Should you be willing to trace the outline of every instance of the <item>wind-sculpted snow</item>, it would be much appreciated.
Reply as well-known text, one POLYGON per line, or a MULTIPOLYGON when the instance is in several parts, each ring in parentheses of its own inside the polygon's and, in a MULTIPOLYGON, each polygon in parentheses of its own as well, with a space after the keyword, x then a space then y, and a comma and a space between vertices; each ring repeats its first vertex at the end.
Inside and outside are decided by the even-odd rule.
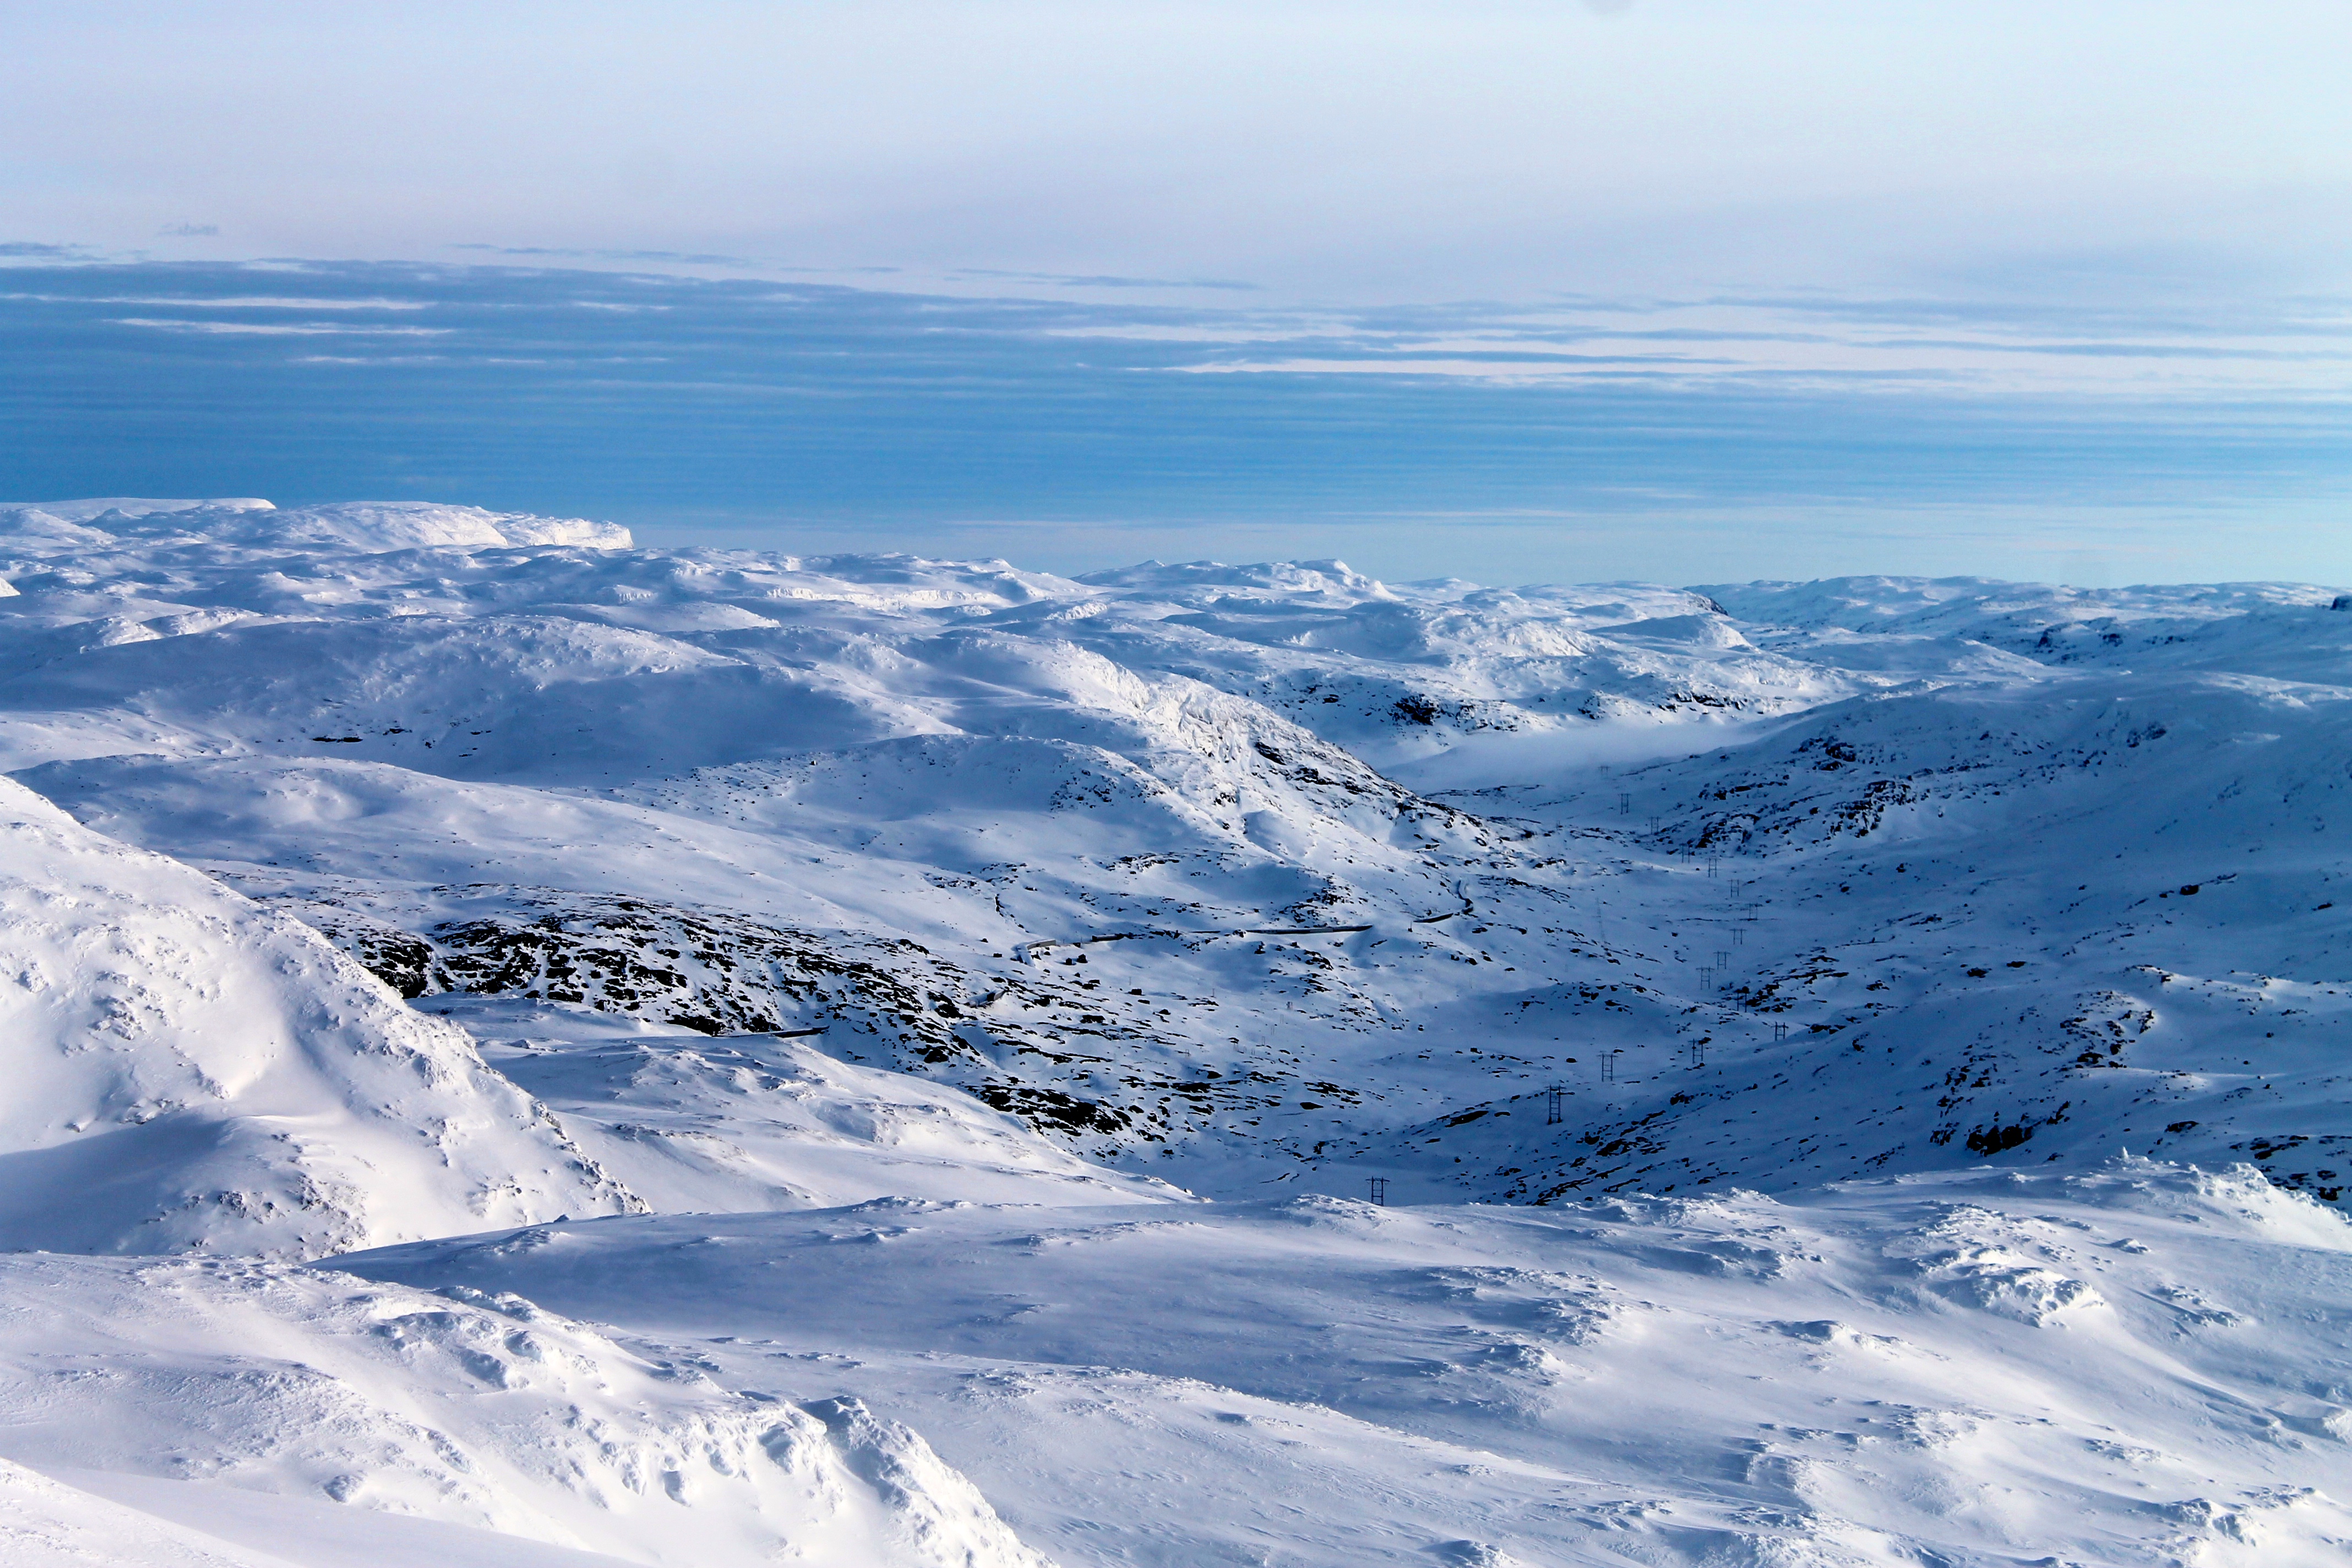
MULTIPOLYGON (((901 1568, 1048 1568, 917 1435, 842 1394, 814 1397, 719 1380, 708 1356, 620 1347, 604 1335, 512 1295, 457 1288, 436 1294, 322 1272, 247 1263, 152 1263, 36 1256, 0 1259, 0 1302, 9 1336, 0 1358, 0 1400, 12 1459, 208 1535, 224 1561, 246 1562, 235 1545, 260 1550, 263 1563, 482 1563, 556 1568, 579 1559, 704 1568, 790 1561, 901 1568)), ((113 1563, 173 1562, 142 1552, 113 1563)))
POLYGON ((1559 1209, 1387 1208, 1322 1197, 1150 1212, 1011 1209, 901 1202, 793 1215, 605 1220, 401 1248, 343 1261, 366 1277, 522 1296, 710 1362, 715 1375, 742 1382, 837 1374, 873 1405, 901 1410, 1041 1545, 1066 1562, 1386 1563, 2320 1563, 2352 1542, 2352 1371, 2339 1331, 2352 1273, 2352 1226, 2244 1169, 2210 1175, 2134 1159, 2069 1175, 1987 1173, 1859 1184, 1782 1202, 1730 1191, 1702 1200, 1625 1198, 1559 1209))
MULTIPOLYGON (((110 500, 1 510, 0 759, 17 784, 5 931, 16 1014, 0 1242, 68 1249, 278 1256, 550 1223, 436 1262, 658 1337, 681 1281, 829 1373, 777 1393, 832 1433, 865 1430, 843 1394, 907 1414, 1067 1562, 2220 1562, 2324 1557, 2347 1385, 2335 1360, 2252 1286, 2336 1258, 2352 1158, 2347 822, 2352 820, 2352 595, 2295 584, 2107 590, 1881 578, 1702 586, 1382 584, 1337 563, 1147 564, 1073 581, 992 562, 638 548, 609 526, 441 506, 110 500), (2200 1415, 2145 1402, 2179 1370, 2238 1391, 2200 1415), (2240 1250, 2138 1237, 2203 1213, 2240 1250), (592 1237, 613 1283, 536 1269, 592 1237), (1805 1377, 1831 1374, 1853 1415, 1788 1404, 1805 1377), (1318 1455, 1283 1512, 1263 1476, 1318 1455), (2132 1233, 2085 1250, 2055 1213, 2132 1233), (1017 1274, 1054 1258, 1104 1258, 1098 1274, 1017 1274), (1201 1321, 1271 1348, 1218 1349, 1201 1321), (1380 1191, 1411 1215, 1339 1204, 1380 1191)), ((106 1481, 0 1477, 0 1529, 110 1531, 146 1552, 253 1551, 106 1481)), ((690 1328, 735 1389, 762 1384, 715 1320, 690 1328)), ((593 1550, 647 1562, 662 1542, 617 1534, 593 1550)))

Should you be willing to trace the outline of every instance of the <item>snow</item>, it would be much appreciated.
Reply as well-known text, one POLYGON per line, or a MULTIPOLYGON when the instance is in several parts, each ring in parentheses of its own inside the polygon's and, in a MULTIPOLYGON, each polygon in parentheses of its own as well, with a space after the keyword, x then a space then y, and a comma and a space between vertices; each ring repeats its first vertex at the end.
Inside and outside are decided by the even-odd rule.
POLYGON ((8 965, 0 1003, 11 1089, 0 1123, 0 1245, 73 1251, 155 1253, 200 1248, 291 1257, 563 1213, 617 1213, 633 1203, 533 1100, 484 1065, 469 1036, 404 1008, 388 989, 304 925, 257 906, 182 864, 100 837, 13 781, 0 784, 0 938, 8 965))
MULTIPOLYGON (((11 1339, 1 1370, 14 1462, 86 1481, 180 1524, 241 1541, 276 1537, 287 1551, 315 1530, 330 1560, 363 1561, 351 1517, 391 1516, 501 1536, 509 1561, 565 1563, 563 1553, 529 1553, 528 1542, 650 1564, 769 1561, 785 1542, 806 1561, 931 1568, 1032 1568, 1035 1563, 978 1495, 908 1430, 840 1399, 804 1406, 760 1391, 721 1388, 695 1360, 649 1359, 584 1326, 505 1294, 438 1295, 313 1270, 238 1261, 147 1262, 36 1255, 0 1261, 11 1339), (345 1518, 321 1522, 324 1503, 345 1518)), ((364 1536, 415 1563, 442 1562, 449 1531, 373 1531, 364 1536)))
POLYGON ((2066 1561, 2321 1562, 2352 1537, 2343 1439, 2352 1432, 2340 1306, 2352 1278, 2352 1236, 2336 1217, 2243 1170, 2209 1175, 2132 1159, 2072 1176, 1979 1172, 1818 1188, 1796 1198, 1616 1199, 1573 1208, 1389 1207, 1311 1196, 1135 1217, 1134 1211, 1012 1209, 898 1202, 790 1215, 603 1220, 400 1248, 344 1261, 366 1276, 453 1288, 505 1289, 710 1355, 724 1376, 848 1387, 910 1416, 1034 1541, 1066 1562, 1417 1563, 1432 1561, 1860 1563, 2066 1561))
POLYGON ((1072 581, 994 562, 637 548, 615 527, 434 504, 97 500, 0 508, 0 1531, 26 1562, 985 1563, 2300 1563, 2342 1552, 2352 1379, 2345 1365, 2347 858, 2352 618, 2327 587, 2267 584, 2094 591, 1961 579, 1699 585, 1381 584, 1338 562, 1148 564, 1072 581))
POLYGON ((235 542, 269 548, 313 546, 371 552, 434 546, 576 545, 598 548, 627 548, 631 536, 617 525, 422 502, 359 502, 281 510, 258 498, 170 500, 107 498, 60 502, 0 504, 0 515, 13 514, 14 532, 68 537, 87 544, 134 540, 148 544, 235 542))
POLYGON ((800 1039, 757 1034, 712 1037, 688 1029, 504 998, 434 1002, 441 1016, 462 1020, 500 1073, 553 1110, 569 1133, 632 1193, 662 1213, 816 1208, 897 1196, 1016 1204, 1090 1205, 1184 1202, 1189 1195, 1153 1178, 1095 1166, 1039 1138, 1016 1119, 942 1084, 851 1065, 800 1039))

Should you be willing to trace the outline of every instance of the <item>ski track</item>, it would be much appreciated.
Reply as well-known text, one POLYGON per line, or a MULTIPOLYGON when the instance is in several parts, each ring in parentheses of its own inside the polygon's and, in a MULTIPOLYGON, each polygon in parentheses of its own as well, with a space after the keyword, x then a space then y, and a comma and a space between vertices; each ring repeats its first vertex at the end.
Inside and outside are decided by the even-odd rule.
POLYGON ((1378 583, 1335 563, 1147 564, 1073 581, 985 562, 635 548, 611 525, 424 504, 110 500, 0 507, 0 1004, 13 1091, 1 1115, 0 1561, 54 1563, 1694 1564, 2318 1563, 2352 1545, 2346 1026, 2352 595, 2284 583, 2089 590, 1967 579, 1520 587, 1378 583))

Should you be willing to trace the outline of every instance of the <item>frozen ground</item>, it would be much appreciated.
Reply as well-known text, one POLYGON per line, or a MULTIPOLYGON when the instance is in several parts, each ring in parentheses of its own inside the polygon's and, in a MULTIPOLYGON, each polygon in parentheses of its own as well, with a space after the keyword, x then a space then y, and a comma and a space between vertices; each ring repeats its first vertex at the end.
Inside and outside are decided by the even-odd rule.
POLYGON ((2352 616, 2333 589, 2268 584, 2096 592, 1967 580, 1517 588, 1377 584, 1337 563, 1146 565, 1073 582, 990 563, 636 550, 609 526, 443 507, 109 500, 0 509, 0 925, 11 1095, 0 1113, 1 1533, 10 1562, 497 1562, 2012 1563, 2330 1561, 2352 1537, 2347 1321, 2346 825, 2352 820, 2352 616))
POLYGON ((1559 1208, 1389 1207, 1311 1196, 1157 1214, 887 1202, 809 1215, 600 1220, 394 1249, 346 1260, 359 1273, 446 1289, 512 1289, 562 1310, 625 1325, 654 1355, 702 1357, 724 1381, 801 1395, 845 1387, 923 1429, 1031 1541, 1064 1561, 1154 1563, 1769 1563, 2321 1562, 2352 1538, 2343 1491, 2347 1364, 2340 1330, 2352 1259, 2341 1221, 2243 1173, 2212 1178, 2137 1159, 2074 1176, 1990 1173, 1889 1179, 1772 1198, 1615 1199, 1559 1208))

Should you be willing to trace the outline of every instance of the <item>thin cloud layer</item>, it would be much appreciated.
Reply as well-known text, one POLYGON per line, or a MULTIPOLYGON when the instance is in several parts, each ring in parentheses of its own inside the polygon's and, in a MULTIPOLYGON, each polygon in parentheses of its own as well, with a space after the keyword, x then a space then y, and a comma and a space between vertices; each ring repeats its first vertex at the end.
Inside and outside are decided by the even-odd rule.
POLYGON ((14 267, 0 289, 1 415, 16 436, 0 459, 0 492, 445 496, 683 530, 998 554, 1076 570, 1156 555, 1350 553, 1396 575, 1682 577, 1716 576, 1865 566, 2142 577, 2329 574, 2322 520, 2352 488, 2340 304, 2306 300, 2209 321, 2138 310, 2063 321, 1989 302, 1766 298, 1315 312, 1087 300, 939 297, 817 284, 514 268, 288 264, 14 267))

